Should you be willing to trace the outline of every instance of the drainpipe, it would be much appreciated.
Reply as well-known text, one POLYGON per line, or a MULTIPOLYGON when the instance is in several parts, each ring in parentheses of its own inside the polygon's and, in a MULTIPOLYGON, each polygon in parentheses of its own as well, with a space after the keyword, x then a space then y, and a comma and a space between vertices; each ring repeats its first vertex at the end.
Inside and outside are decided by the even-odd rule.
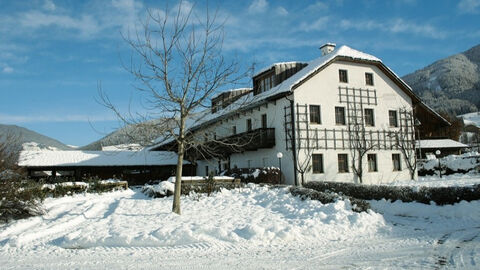
POLYGON ((292 147, 293 158, 294 172, 294 183, 296 187, 298 185, 297 168, 297 160, 296 145, 295 140, 296 142, 295 130, 295 126, 294 107, 294 102, 293 100, 289 100, 290 102, 291 115, 292 131, 292 143, 291 141, 292 147))

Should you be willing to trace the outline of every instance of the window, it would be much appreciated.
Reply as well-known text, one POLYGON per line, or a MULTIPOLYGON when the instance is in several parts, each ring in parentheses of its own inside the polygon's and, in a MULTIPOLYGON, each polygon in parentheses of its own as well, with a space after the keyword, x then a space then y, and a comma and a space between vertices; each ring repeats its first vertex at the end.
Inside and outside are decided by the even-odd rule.
POLYGON ((274 74, 273 76, 269 76, 265 77, 262 78, 257 81, 257 93, 260 93, 268 90, 274 87, 274 74))
POLYGON ((368 154, 367 156, 368 166, 369 172, 376 172, 378 171, 377 164, 377 158, 376 154, 368 154))
POLYGON ((269 90, 271 87, 271 80, 270 82, 271 77, 268 77, 264 79, 265 85, 265 91, 269 90))
POLYGON ((312 165, 313 173, 316 174, 324 173, 323 162, 323 155, 321 154, 312 154, 312 165))
POLYGON ((401 167, 400 154, 392 154, 393 171, 401 171, 401 167))
POLYGON ((367 85, 373 86, 374 85, 373 78, 373 74, 371 73, 365 73, 366 86, 367 85))
POLYGON ((368 126, 373 126, 375 125, 374 120, 374 113, 373 109, 365 109, 364 111, 365 125, 368 126))
POLYGON ((345 108, 343 107, 335 107, 335 121, 337 125, 345 125, 346 121, 345 120, 345 108))
POLYGON ((207 166, 205 166, 205 175, 208 176, 209 174, 209 167, 207 166))
POLYGON ((261 80, 257 83, 259 84, 258 89, 259 87, 259 92, 258 90, 259 93, 264 92, 264 90, 263 81, 261 80))
POLYGON ((341 82, 348 83, 348 77, 347 70, 340 69, 339 72, 339 81, 341 82))
POLYGON ((348 165, 348 155, 346 154, 338 154, 338 172, 343 173, 349 172, 348 165))
POLYGON ((263 129, 266 129, 267 127, 267 114, 262 114, 261 117, 261 124, 263 129))
POLYGON ((232 126, 232 134, 235 135, 237 134, 237 131, 236 126, 232 126))
POLYGON ((319 124, 321 124, 321 120, 320 107, 319 105, 311 105, 309 106, 310 116, 310 123, 319 124))
POLYGON ((252 129, 252 121, 251 119, 247 119, 246 122, 246 127, 247 131, 251 131, 252 129))
POLYGON ((389 123, 390 127, 398 127, 397 112, 398 111, 393 110, 389 110, 389 123))

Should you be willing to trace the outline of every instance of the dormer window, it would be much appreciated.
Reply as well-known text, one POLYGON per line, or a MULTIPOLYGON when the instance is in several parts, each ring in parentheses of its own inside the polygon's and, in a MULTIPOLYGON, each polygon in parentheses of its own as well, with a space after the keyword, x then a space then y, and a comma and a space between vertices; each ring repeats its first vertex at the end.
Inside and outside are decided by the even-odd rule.
POLYGON ((254 91, 254 95, 267 91, 281 83, 303 68, 307 65, 306 63, 294 62, 285 62, 281 63, 277 63, 255 75, 253 78, 254 91))
POLYGON ((273 87, 274 85, 274 73, 273 75, 269 75, 262 78, 258 80, 258 93, 261 93, 267 91, 273 87))

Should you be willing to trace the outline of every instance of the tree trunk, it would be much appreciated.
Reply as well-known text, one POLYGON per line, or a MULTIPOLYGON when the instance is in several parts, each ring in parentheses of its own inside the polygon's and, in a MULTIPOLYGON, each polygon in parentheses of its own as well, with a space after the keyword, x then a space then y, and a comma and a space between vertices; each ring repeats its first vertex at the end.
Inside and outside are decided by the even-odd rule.
POLYGON ((175 213, 180 215, 181 213, 180 203, 181 189, 181 185, 182 173, 183 165, 184 147, 184 143, 179 141, 178 146, 178 155, 176 171, 176 179, 175 183, 174 194, 172 210, 175 213))
POLYGON ((362 160, 363 156, 359 153, 358 166, 357 171, 357 175, 359 179, 361 185, 363 183, 362 178, 363 174, 363 170, 362 165, 363 167, 362 160))

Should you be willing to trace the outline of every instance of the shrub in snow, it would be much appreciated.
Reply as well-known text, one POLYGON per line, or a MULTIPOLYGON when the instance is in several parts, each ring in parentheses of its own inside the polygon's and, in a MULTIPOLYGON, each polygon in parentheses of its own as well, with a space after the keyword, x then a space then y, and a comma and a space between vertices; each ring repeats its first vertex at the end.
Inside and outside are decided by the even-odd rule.
MULTIPOLYGON (((213 176, 213 174, 206 178, 202 176, 188 176, 182 177, 182 181, 181 194, 187 195, 193 192, 196 193, 206 193, 209 195, 214 192, 220 191, 223 188, 227 189, 231 189, 239 187, 242 185, 239 181, 232 177, 224 176, 213 176)), ((142 192, 148 196, 153 197, 163 197, 173 195, 174 189, 175 177, 171 177, 166 181, 164 181, 157 184, 150 185, 146 185, 142 188, 142 192)))
POLYGON ((207 177, 205 181, 206 181, 206 192, 210 197, 211 193, 215 191, 216 181, 215 183, 213 172, 210 172, 208 177, 207 177))
POLYGON ((222 175, 229 176, 236 178, 240 178, 242 182, 247 183, 255 183, 260 184, 258 183, 275 184, 282 184, 282 176, 279 168, 273 167, 266 167, 262 168, 246 168, 238 169, 240 168, 235 168, 222 172, 222 175))
POLYGON ((364 200, 351 197, 350 196, 340 195, 336 193, 319 191, 312 189, 300 187, 292 187, 290 189, 291 195, 298 196, 302 199, 310 199, 319 201, 324 204, 333 203, 339 200, 349 200, 352 205, 352 210, 356 212, 362 212, 367 211, 370 207, 369 203, 364 200))
POLYGON ((97 178, 89 178, 87 182, 76 182, 72 181, 64 182, 59 182, 52 184, 44 184, 40 187, 44 196, 61 197, 80 193, 97 193, 108 192, 127 189, 129 184, 125 181, 116 180, 116 179, 101 180, 97 178))
POLYGON ((32 181, 24 180, 24 176, 11 171, 2 171, 0 174, 0 223, 6 222, 13 220, 20 219, 42 214, 43 210, 41 206, 41 203, 44 197, 44 194, 41 189, 41 185, 32 181))
POLYGON ((384 199, 394 201, 399 200, 405 202, 414 202, 412 201, 428 204, 432 201, 439 205, 452 204, 465 200, 465 201, 480 200, 480 185, 464 187, 409 187, 374 185, 364 185, 348 183, 330 182, 309 182, 303 186, 321 192, 332 192, 364 200, 379 200, 384 199))
POLYGON ((124 190, 128 188, 128 182, 115 179, 100 180, 98 179, 91 179, 88 183, 88 187, 87 191, 91 193, 98 193, 115 191, 120 190, 124 190))
POLYGON ((168 181, 162 181, 155 185, 144 185, 142 188, 142 193, 146 194, 147 196, 155 198, 159 198, 173 195, 174 189, 174 184, 168 181))

